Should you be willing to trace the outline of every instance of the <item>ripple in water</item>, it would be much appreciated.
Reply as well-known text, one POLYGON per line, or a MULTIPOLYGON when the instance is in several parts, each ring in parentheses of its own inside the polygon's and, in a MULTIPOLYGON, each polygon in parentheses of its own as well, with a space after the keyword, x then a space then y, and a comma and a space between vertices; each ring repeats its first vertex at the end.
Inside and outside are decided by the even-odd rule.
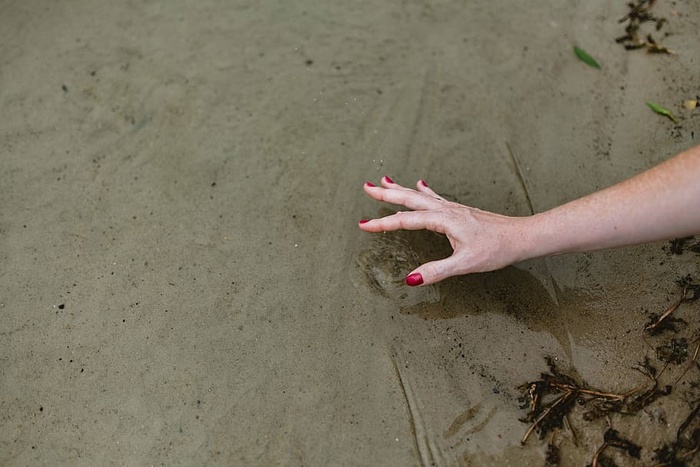
POLYGON ((367 287, 372 292, 398 302, 399 306, 407 306, 430 302, 435 302, 439 300, 439 295, 436 287, 432 286, 416 287, 409 287, 405 285, 405 278, 412 270, 428 260, 413 247, 414 243, 408 240, 407 236, 400 233, 392 233, 374 234, 361 244, 353 259, 356 267, 355 284, 358 288, 367 287))

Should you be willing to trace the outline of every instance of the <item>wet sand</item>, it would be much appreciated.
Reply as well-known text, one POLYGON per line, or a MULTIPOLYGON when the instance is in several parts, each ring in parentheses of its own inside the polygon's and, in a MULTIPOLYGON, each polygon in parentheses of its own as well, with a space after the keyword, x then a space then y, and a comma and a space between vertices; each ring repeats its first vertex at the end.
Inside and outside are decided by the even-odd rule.
MULTIPOLYGON (((669 19, 663 44, 677 52, 677 57, 626 51, 613 40, 624 31, 617 20, 627 12, 626 2, 436 2, 163 2, 7 1, 0 4, 0 307, 0 465, 542 465, 545 442, 533 436, 524 447, 518 385, 539 378, 548 355, 596 387, 622 392, 646 381, 632 366, 654 353, 639 336, 650 311, 661 312, 678 297, 677 278, 698 274, 698 254, 671 255, 667 243, 533 261, 492 273, 451 279, 437 286, 409 289, 401 284, 405 273, 421 261, 448 253, 443 239, 425 232, 368 235, 357 230, 357 220, 389 212, 362 195, 361 183, 387 175, 407 185, 423 177, 439 193, 460 202, 514 216, 541 211, 628 177, 700 142, 700 116, 682 108, 682 100, 696 97, 700 6, 694 2, 659 3, 654 12, 669 19), (603 70, 587 67, 572 54, 574 43, 596 56, 603 70), (646 100, 665 105, 678 114, 678 125, 649 111, 646 100), (520 182, 511 153, 517 159, 525 186, 520 182)), ((643 413, 615 422, 624 436, 656 446, 672 438, 688 411, 687 394, 697 372, 659 406, 664 420, 643 413)), ((564 466, 588 463, 601 441, 606 421, 585 422, 574 418, 578 447, 566 430, 558 436, 564 466)), ((691 325, 697 305, 678 310, 691 325)))

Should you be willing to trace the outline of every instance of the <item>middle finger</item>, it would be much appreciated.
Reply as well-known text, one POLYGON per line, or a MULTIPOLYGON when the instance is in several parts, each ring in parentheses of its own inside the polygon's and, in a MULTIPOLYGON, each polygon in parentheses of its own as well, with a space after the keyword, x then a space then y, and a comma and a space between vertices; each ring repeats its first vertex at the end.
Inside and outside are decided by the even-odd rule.
POLYGON ((372 198, 376 200, 398 205, 401 205, 413 210, 428 210, 440 208, 443 202, 431 196, 406 188, 394 183, 389 183, 387 187, 381 187, 371 186, 367 184, 364 185, 364 191, 372 198))

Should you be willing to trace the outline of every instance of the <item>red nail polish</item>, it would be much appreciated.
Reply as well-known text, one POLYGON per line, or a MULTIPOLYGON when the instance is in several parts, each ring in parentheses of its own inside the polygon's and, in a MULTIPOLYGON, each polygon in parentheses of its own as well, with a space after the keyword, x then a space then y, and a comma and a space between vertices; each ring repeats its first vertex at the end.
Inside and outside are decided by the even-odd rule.
POLYGON ((420 182, 424 187, 428 187, 427 183, 423 180, 421 178, 420 182))
POLYGON ((359 221, 359 224, 364 224, 370 221, 367 219, 363 219, 359 221))
POLYGON ((392 184, 394 183, 392 179, 390 177, 386 176, 384 177, 387 182, 392 184))
POLYGON ((370 182, 366 182, 365 185, 369 187, 375 187, 375 185, 374 184, 370 182))
POLYGON ((423 284, 423 279, 421 274, 419 273, 414 273, 407 276, 405 281, 408 286, 417 286, 423 284))

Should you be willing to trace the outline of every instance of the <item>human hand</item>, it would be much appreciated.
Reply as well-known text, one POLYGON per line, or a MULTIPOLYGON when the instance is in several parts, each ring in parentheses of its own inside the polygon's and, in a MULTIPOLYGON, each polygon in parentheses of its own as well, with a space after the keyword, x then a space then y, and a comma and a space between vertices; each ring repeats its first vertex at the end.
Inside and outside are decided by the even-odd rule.
POLYGON ((374 233, 399 230, 420 230, 425 229, 446 235, 453 249, 453 254, 448 258, 423 264, 409 274, 406 278, 407 285, 412 286, 432 284, 452 276, 478 272, 486 272, 502 268, 526 258, 525 234, 527 230, 527 218, 509 217, 481 210, 445 200, 436 193, 421 179, 417 184, 417 190, 410 189, 393 182, 389 177, 382 177, 381 187, 366 182, 363 189, 367 195, 376 200, 407 207, 412 211, 400 211, 392 215, 377 219, 360 221, 359 225, 362 230, 374 233))

